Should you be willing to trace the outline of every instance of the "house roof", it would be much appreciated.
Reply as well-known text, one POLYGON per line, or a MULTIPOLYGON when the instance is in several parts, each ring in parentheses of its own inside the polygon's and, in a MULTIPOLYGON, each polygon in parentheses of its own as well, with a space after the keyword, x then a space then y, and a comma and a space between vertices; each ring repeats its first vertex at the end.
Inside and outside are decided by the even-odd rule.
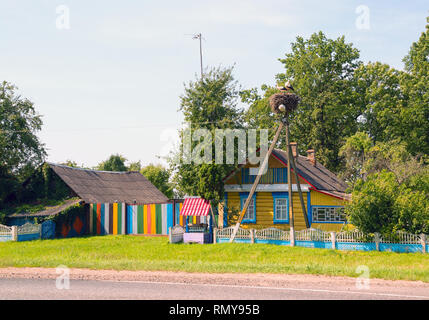
POLYGON ((120 172, 100 171, 69 167, 52 163, 48 163, 52 169, 73 191, 80 198, 87 203, 109 203, 120 202, 142 204, 149 204, 166 203, 169 199, 148 180, 140 173, 135 171, 127 172, 120 172))
MULTIPOLYGON (((344 194, 347 188, 347 184, 336 176, 334 173, 330 171, 320 163, 313 165, 308 158, 304 156, 299 155, 295 161, 297 169, 299 175, 310 183, 314 187, 318 190, 325 191, 330 191, 334 194, 344 194)), ((282 162, 286 165, 287 163, 287 154, 285 151, 278 149, 273 149, 272 155, 278 158, 282 162)))
POLYGON ((7 217, 12 218, 18 218, 39 217, 43 217, 55 215, 74 205, 79 203, 83 201, 82 200, 73 198, 66 201, 62 204, 57 206, 48 207, 41 211, 33 213, 17 213, 11 214, 7 217))

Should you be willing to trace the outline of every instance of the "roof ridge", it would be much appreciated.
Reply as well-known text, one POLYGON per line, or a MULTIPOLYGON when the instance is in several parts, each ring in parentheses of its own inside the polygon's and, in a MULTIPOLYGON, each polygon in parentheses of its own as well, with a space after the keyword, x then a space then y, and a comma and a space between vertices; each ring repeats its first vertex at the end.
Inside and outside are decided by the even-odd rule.
POLYGON ((121 174, 137 173, 142 174, 138 171, 107 171, 91 169, 81 168, 77 167, 73 167, 61 164, 58 164, 50 162, 45 162, 51 166, 55 166, 69 169, 85 171, 98 172, 104 173, 121 174))

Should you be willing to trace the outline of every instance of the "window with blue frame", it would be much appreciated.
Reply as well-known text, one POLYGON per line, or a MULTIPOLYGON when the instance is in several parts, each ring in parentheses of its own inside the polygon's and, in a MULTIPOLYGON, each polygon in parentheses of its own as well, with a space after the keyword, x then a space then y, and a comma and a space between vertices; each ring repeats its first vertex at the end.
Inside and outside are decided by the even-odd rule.
MULTIPOLYGON (((242 223, 256 223, 256 194, 255 192, 249 204, 245 214, 243 218, 242 223)), ((241 203, 240 210, 242 210, 249 194, 247 193, 240 193, 240 197, 241 203)))
POLYGON ((289 204, 288 197, 286 193, 273 193, 273 201, 274 217, 273 222, 276 223, 289 223, 289 204))

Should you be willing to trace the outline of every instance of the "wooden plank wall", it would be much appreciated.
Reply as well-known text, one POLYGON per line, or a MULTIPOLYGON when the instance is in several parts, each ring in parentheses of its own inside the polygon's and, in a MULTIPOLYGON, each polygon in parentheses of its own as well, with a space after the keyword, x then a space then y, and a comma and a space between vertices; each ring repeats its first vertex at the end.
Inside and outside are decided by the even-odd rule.
POLYGON ((169 227, 173 227, 173 204, 159 204, 137 205, 127 205, 124 203, 115 203, 111 204, 105 203, 95 203, 90 204, 89 217, 89 229, 91 234, 98 235, 114 234, 112 235, 126 234, 168 235, 169 227))
MULTIPOLYGON (((242 228, 265 229, 263 228, 275 227, 279 229, 289 230, 289 224, 279 223, 274 224, 274 200, 271 192, 258 192, 256 195, 256 224, 242 224, 242 228)), ((299 193, 295 192, 293 194, 293 203, 295 222, 295 230, 301 230, 306 228, 299 197, 299 193)), ((227 209, 229 210, 234 209, 240 211, 240 194, 237 192, 227 192, 227 209)), ((234 224, 237 219, 228 219, 228 224, 234 224)), ((304 202, 307 206, 307 194, 303 192, 304 202)))

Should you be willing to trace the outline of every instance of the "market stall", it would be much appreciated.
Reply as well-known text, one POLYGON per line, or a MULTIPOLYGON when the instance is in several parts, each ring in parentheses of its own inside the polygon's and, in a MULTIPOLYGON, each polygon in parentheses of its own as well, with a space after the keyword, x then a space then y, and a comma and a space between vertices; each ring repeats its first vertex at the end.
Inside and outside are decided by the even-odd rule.
POLYGON ((213 242, 213 222, 214 220, 213 211, 211 207, 210 201, 197 197, 191 197, 185 199, 180 215, 186 216, 186 227, 185 232, 183 236, 183 242, 186 243, 201 243, 201 244, 213 242))

